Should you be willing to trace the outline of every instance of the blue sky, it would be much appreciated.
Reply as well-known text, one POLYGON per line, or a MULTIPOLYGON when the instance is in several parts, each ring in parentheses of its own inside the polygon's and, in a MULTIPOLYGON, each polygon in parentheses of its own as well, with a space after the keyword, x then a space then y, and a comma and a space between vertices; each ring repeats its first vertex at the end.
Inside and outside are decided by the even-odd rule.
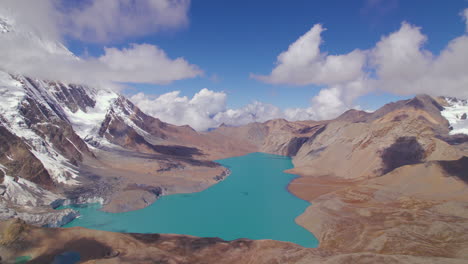
MULTIPOLYGON (((315 85, 295 86, 266 84, 250 78, 249 73, 268 74, 274 65, 277 56, 315 24, 320 22, 327 30, 322 35, 324 42, 320 49, 331 54, 340 54, 347 53, 355 49, 368 49, 373 47, 382 36, 398 30, 403 20, 420 27, 429 40, 424 47, 436 54, 447 45, 448 41, 464 33, 465 26, 459 13, 468 6, 468 2, 463 0, 441 1, 413 0, 408 1, 388 0, 376 1, 375 6, 369 0, 349 1, 309 1, 305 0, 283 1, 250 1, 244 0, 230 1, 204 0, 192 2, 189 11, 189 24, 175 30, 169 30, 137 38, 128 38, 123 41, 104 44, 91 44, 69 39, 68 46, 75 54, 83 55, 86 50, 90 55, 97 56, 103 54, 103 46, 125 47, 130 43, 148 43, 156 45, 166 51, 170 58, 183 57, 191 63, 198 65, 206 74, 202 77, 177 81, 167 85, 139 84, 129 84, 136 89, 130 89, 124 92, 131 94, 142 91, 148 94, 160 94, 179 89, 183 95, 191 96, 202 88, 218 91, 225 91, 228 95, 228 106, 237 108, 256 100, 276 105, 282 108, 308 106, 310 99, 320 91, 315 85)), ((405 97, 390 94, 386 92, 376 92, 358 99, 357 103, 365 109, 374 109, 387 102, 405 97)))

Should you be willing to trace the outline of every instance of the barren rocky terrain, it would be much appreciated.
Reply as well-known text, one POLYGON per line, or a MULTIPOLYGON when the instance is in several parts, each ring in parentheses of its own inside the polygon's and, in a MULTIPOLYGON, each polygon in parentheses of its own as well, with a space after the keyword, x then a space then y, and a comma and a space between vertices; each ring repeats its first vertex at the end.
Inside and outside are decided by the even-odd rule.
POLYGON ((255 241, 244 239, 225 241, 215 238, 201 238, 179 235, 133 234, 115 233, 78 228, 59 229, 55 228, 41 228, 30 226, 19 220, 12 220, 0 223, 0 255, 8 262, 18 256, 35 256, 29 263, 51 263, 57 255, 70 251, 80 253, 81 263, 166 263, 170 264, 195 263, 328 263, 438 263, 458 264, 465 263, 466 259, 414 255, 410 254, 395 254, 366 252, 344 253, 334 250, 330 251, 324 248, 311 249, 301 247, 295 244, 270 240, 259 240, 255 241))
POLYGON ((228 263, 465 263, 468 259, 468 135, 450 135, 449 123, 440 113, 448 103, 445 99, 421 95, 412 99, 389 104, 372 113, 351 110, 334 120, 291 122, 280 119, 238 127, 222 126, 210 132, 198 132, 187 126, 173 126, 145 114, 124 97, 116 97, 104 113, 102 121, 95 132, 85 136, 68 111, 87 109, 95 103, 86 90, 72 95, 73 87, 18 78, 20 84, 29 89, 53 92, 53 98, 69 98, 69 103, 44 106, 31 99, 29 103, 37 108, 25 107, 20 116, 33 123, 26 127, 36 135, 23 133, 23 139, 17 135, 5 112, 0 128, 2 176, 2 219, 21 218, 28 223, 17 220, 3 221, 0 227, 0 255, 6 262, 19 255, 33 255, 33 263, 49 262, 58 253, 72 250, 81 254, 85 263, 194 263, 228 263), (293 157, 294 168, 288 172, 302 176, 289 184, 289 191, 312 204, 296 221, 315 235, 320 241, 319 249, 307 249, 285 242, 239 240, 228 242, 216 239, 169 235, 144 235, 109 233, 79 228, 65 229, 41 228, 29 225, 59 226, 77 215, 72 211, 54 211, 52 207, 68 202, 102 202, 106 211, 119 212, 139 209, 148 206, 161 195, 200 191, 229 176, 229 171, 213 161, 258 151, 293 157), (66 158, 65 174, 51 168, 37 153, 41 143, 49 153, 66 158))

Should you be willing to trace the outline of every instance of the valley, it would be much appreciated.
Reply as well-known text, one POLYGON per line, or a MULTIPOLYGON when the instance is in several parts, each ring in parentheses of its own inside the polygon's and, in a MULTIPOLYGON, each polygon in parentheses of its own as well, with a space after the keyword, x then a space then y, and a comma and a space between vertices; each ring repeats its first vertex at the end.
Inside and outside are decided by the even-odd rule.
MULTIPOLYGON (((451 135, 448 122, 441 112, 451 101, 423 95, 408 100, 391 103, 372 113, 350 110, 334 120, 291 122, 279 119, 237 127, 222 126, 209 132, 198 132, 187 126, 174 126, 147 115, 121 95, 103 96, 108 99, 107 107, 97 106, 101 92, 88 87, 47 82, 4 74, 10 81, 2 86, 2 94, 11 93, 13 85, 22 93, 16 102, 19 112, 11 114, 12 105, 2 109, 2 155, 0 159, 3 174, 2 219, 19 218, 27 222, 12 222, 33 230, 43 245, 31 244, 21 231, 13 241, 6 242, 0 254, 4 259, 20 254, 44 256, 55 250, 41 235, 50 232, 64 235, 77 229, 42 229, 27 225, 58 227, 72 221, 79 213, 74 209, 56 210, 52 208, 69 204, 101 203, 103 212, 122 213, 147 208, 163 195, 200 192, 230 176, 230 171, 215 160, 258 152, 290 156, 294 167, 287 172, 302 176, 293 180, 288 188, 291 193, 311 203, 296 219, 297 223, 315 235, 319 242, 319 249, 307 250, 292 244, 271 241, 225 242, 210 240, 206 254, 218 254, 219 247, 235 251, 235 243, 254 245, 254 254, 263 254, 264 250, 279 252, 286 249, 300 252, 300 257, 285 255, 290 263, 329 259, 333 263, 343 263, 351 258, 364 258, 403 262, 408 258, 427 263, 454 263, 467 259, 468 238, 467 193, 466 173, 468 136, 461 134, 451 135), (102 122, 84 127, 72 112, 84 115, 101 111, 102 122), (26 243, 24 254, 14 250, 18 243, 26 243), (40 172, 31 176, 30 171, 40 172)), ((119 250, 118 260, 140 252, 152 252, 150 247, 136 251, 119 250)), ((113 233, 102 233, 104 237, 123 239, 128 235, 113 233)), ((195 259, 190 250, 177 253, 183 258, 195 259)), ((173 245, 186 241, 183 235, 175 238, 173 245)), ((79 234, 76 238, 90 239, 84 229, 79 234)), ((105 244, 112 248, 118 246, 109 240, 105 244)), ((142 240, 150 239, 151 235, 141 235, 142 240)))
POLYGON ((324 1, 274 1, 108 0, 0 0, 0 264, 44 263, 61 264, 121 263, 196 264, 347 264, 352 263, 415 264, 468 264, 468 1, 402 1, 398 0, 324 1))

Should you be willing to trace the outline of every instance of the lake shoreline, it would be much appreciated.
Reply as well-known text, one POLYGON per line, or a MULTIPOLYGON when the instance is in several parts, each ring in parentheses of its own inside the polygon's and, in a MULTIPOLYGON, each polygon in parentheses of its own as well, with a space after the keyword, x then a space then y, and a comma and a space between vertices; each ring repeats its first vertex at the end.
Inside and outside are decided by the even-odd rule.
POLYGON ((243 237, 247 237, 251 239, 270 239, 282 241, 288 241, 308 247, 317 247, 318 243, 313 233, 297 224, 296 219, 309 206, 309 202, 302 200, 288 191, 288 183, 300 176, 287 173, 283 170, 293 168, 291 157, 257 152, 239 157, 225 159, 217 161, 224 167, 230 170, 231 174, 223 180, 199 192, 161 196, 158 200, 147 207, 139 210, 120 213, 108 213, 100 208, 70 208, 78 210, 84 216, 63 227, 78 226, 116 232, 182 234, 203 237, 219 237, 226 240, 231 240, 243 237), (121 223, 133 223, 136 218, 145 221, 153 218, 152 222, 138 226, 126 226, 121 223), (192 225, 187 225, 183 222, 178 223, 184 219, 191 219, 192 225), (262 229, 255 228, 259 220, 263 225, 262 229), (155 215, 164 215, 164 218, 153 219, 155 215), (118 217, 119 221, 115 222, 113 217, 118 217), (226 230, 225 225, 230 225, 230 229, 226 230))

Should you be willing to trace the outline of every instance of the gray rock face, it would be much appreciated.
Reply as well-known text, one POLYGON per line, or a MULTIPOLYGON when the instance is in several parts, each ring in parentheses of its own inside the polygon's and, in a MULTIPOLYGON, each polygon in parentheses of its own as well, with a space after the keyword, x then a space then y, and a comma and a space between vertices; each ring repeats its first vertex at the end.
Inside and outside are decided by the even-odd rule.
POLYGON ((14 210, 16 209, 6 207, 0 204, 0 220, 7 220, 13 218, 19 218, 23 220, 27 223, 33 225, 39 226, 54 227, 59 227, 63 225, 68 223, 77 217, 79 214, 78 212, 71 209, 58 210, 54 210, 49 207, 24 208, 20 211, 14 210))
POLYGON ((70 210, 57 211, 52 209, 51 204, 58 204, 54 201, 65 199, 63 193, 69 183, 73 185, 79 182, 79 167, 84 158, 93 159, 94 155, 83 140, 77 135, 66 113, 81 111, 86 112, 88 108, 95 106, 96 102, 92 97, 92 89, 84 86, 45 81, 0 72, 0 94, 4 100, 0 106, 0 163, 1 169, 0 185, 0 219, 6 219, 14 217, 20 218, 31 224, 37 225, 58 226, 70 221, 77 216, 77 212, 70 210))
MULTIPOLYGON (((64 225, 70 222, 74 219, 80 215, 77 211, 70 209, 65 209, 63 210, 58 210, 56 214, 55 212, 46 214, 45 215, 37 214, 32 215, 30 221, 37 221, 36 225, 40 226, 39 225, 47 227, 59 227, 64 225)), ((19 217, 23 219, 28 219, 28 217, 22 216, 19 217)))
POLYGON ((295 156, 304 143, 308 140, 309 140, 309 137, 296 137, 292 138, 288 145, 287 150, 287 156, 295 156))

